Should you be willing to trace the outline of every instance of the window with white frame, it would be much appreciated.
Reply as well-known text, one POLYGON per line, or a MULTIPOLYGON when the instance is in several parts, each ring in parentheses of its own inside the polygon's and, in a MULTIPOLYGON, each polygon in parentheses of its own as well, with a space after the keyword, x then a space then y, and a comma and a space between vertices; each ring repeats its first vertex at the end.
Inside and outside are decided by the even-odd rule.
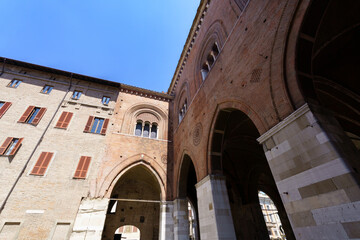
POLYGON ((219 48, 217 42, 215 42, 212 47, 210 52, 209 52, 205 61, 202 66, 200 71, 201 71, 202 80, 205 80, 207 76, 214 64, 219 54, 219 48))
POLYGON ((179 110, 179 123, 181 122, 184 117, 188 107, 187 104, 187 100, 186 98, 183 104, 182 104, 180 109, 179 110))

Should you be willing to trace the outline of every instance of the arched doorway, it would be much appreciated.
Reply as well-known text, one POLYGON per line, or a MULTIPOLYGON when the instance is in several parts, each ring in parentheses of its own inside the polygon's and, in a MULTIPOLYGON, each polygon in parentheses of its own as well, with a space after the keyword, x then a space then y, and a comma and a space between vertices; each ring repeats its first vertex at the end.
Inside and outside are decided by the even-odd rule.
POLYGON ((182 162, 179 179, 178 196, 178 206, 180 203, 179 209, 185 209, 186 213, 186 217, 182 223, 183 225, 181 228, 187 232, 182 237, 185 239, 198 240, 200 239, 198 219, 198 205, 196 189, 197 178, 196 174, 195 167, 192 160, 189 156, 185 154, 182 162))
POLYGON ((258 190, 263 189, 272 193, 277 200, 279 213, 288 240, 295 238, 285 211, 262 147, 256 140, 260 135, 256 127, 248 116, 239 110, 231 109, 222 109, 218 114, 214 126, 212 139, 210 157, 212 174, 220 174, 225 176, 228 196, 235 233, 237 239, 269 239, 267 228, 264 219, 258 197, 258 190))
POLYGON ((114 187, 111 196, 106 217, 102 240, 110 240, 114 239, 114 233, 120 226, 129 225, 136 226, 141 232, 141 240, 151 240, 159 238, 159 226, 161 191, 160 185, 155 175, 150 170, 148 167, 142 164, 138 164, 125 172, 120 178, 114 187))

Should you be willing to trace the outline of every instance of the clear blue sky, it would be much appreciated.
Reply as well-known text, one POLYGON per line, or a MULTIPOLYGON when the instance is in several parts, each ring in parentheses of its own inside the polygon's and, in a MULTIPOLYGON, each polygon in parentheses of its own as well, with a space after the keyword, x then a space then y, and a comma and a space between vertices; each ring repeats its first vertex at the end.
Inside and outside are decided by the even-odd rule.
POLYGON ((54 68, 132 85, 157 91, 167 91, 199 4, 200 0, 59 0, 0 0, 1 17, 0 32, 0 56, 54 68))

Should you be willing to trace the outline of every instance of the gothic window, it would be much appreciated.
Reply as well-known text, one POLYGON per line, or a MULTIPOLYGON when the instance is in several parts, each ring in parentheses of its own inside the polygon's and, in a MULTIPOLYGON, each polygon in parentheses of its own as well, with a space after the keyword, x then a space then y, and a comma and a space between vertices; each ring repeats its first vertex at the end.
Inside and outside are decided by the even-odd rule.
POLYGON ((185 99, 184 103, 179 110, 179 123, 181 122, 184 117, 187 110, 187 99, 185 99))
POLYGON ((215 42, 212 47, 209 53, 208 54, 206 59, 201 68, 201 75, 203 80, 205 80, 209 72, 213 66, 219 54, 219 50, 217 42, 215 42))

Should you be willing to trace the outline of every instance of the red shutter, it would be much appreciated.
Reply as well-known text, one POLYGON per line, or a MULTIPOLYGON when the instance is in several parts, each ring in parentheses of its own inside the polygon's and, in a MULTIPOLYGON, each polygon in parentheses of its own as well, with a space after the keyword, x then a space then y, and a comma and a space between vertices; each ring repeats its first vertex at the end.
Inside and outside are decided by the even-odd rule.
POLYGON ((104 123, 102 127, 101 134, 104 135, 106 134, 107 126, 108 128, 109 119, 105 119, 104 123))
POLYGON ((20 138, 9 155, 12 156, 10 155, 15 155, 15 154, 20 146, 24 138, 20 138))
POLYGON ((91 126, 94 119, 94 117, 93 116, 89 116, 89 118, 85 127, 84 132, 90 132, 91 126))
POLYGON ((69 112, 68 112, 64 122, 63 123, 62 128, 65 128, 65 130, 68 126, 70 122, 73 115, 73 113, 69 112))
POLYGON ((11 102, 5 102, 3 106, 1 107, 0 112, 0 119, 2 117, 12 104, 11 102))
POLYGON ((31 174, 36 175, 38 175, 39 170, 47 154, 47 152, 42 152, 39 157, 33 169, 32 170, 31 174))
POLYGON ((68 112, 64 112, 66 111, 62 112, 62 113, 56 125, 57 128, 62 128, 63 123, 66 117, 68 112))
POLYGON ((53 155, 53 153, 49 152, 42 152, 33 169, 31 173, 33 175, 38 175, 42 176, 44 175, 47 168, 53 155))
POLYGON ((0 155, 3 155, 11 142, 13 138, 11 137, 7 137, 5 141, 3 143, 0 148, 0 155))
POLYGON ((37 114, 33 120, 31 124, 33 125, 37 125, 45 113, 46 112, 46 108, 40 108, 39 112, 37 114))
POLYGON ((83 156, 81 156, 81 157, 76 170, 74 176, 74 178, 85 179, 86 177, 87 171, 88 171, 91 159, 91 157, 83 156))
POLYGON ((22 116, 19 120, 18 122, 23 123, 24 123, 31 113, 33 111, 34 107, 35 106, 29 106, 22 116))
POLYGON ((84 162, 86 157, 85 156, 81 156, 81 157, 78 164, 76 171, 75 170, 74 178, 79 178, 81 174, 82 166, 83 168, 84 162))

